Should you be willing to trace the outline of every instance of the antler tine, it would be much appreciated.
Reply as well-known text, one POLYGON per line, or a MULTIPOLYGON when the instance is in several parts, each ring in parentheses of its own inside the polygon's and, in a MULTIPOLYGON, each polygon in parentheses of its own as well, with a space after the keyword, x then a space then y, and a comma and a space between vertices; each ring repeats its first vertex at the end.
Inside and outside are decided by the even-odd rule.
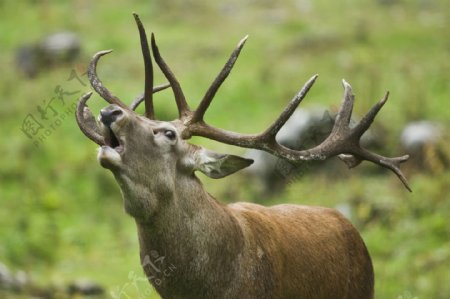
POLYGON ((286 122, 292 115, 302 101, 306 96, 318 77, 317 73, 309 79, 304 85, 297 95, 292 99, 285 109, 280 115, 273 123, 262 135, 265 136, 269 140, 275 140, 277 134, 286 122))
POLYGON ((387 91, 384 97, 370 109, 368 113, 363 117, 355 128, 354 127, 355 132, 358 136, 362 136, 364 133, 370 126, 373 122, 377 114, 381 109, 387 101, 389 96, 389 91, 387 91))
POLYGON ((382 156, 371 152, 365 149, 361 148, 361 156, 363 156, 365 160, 370 161, 374 163, 389 169, 394 172, 408 190, 412 193, 412 190, 409 185, 406 178, 400 169, 400 164, 407 161, 409 159, 409 155, 399 156, 401 157, 395 157, 391 158, 382 156))
POLYGON ((156 44, 155 37, 152 32, 151 39, 151 43, 154 59, 169 82, 172 88, 179 113, 179 117, 182 118, 186 117, 190 113, 190 109, 188 104, 186 101, 184 94, 180 85, 174 74, 166 63, 161 56, 158 48, 156 44))
POLYGON ((95 119, 86 104, 87 100, 92 96, 92 92, 88 92, 81 97, 77 105, 76 110, 76 117, 77 123, 81 131, 90 139, 96 143, 101 146, 105 144, 104 138, 98 130, 95 119))
POLYGON ((139 17, 136 13, 133 13, 139 32, 140 38, 141 47, 143 56, 145 71, 145 85, 144 90, 145 112, 145 116, 150 119, 154 119, 153 96, 153 85, 154 79, 153 72, 152 59, 151 61, 150 51, 145 30, 141 21, 139 17))
POLYGON ((199 122, 203 121, 204 115, 215 95, 218 90, 230 73, 241 51, 244 46, 247 39, 248 39, 248 34, 243 38, 242 38, 230 56, 228 60, 205 94, 203 98, 195 112, 191 120, 191 123, 199 122))
POLYGON ((112 52, 112 50, 107 50, 105 51, 101 51, 96 53, 93 57, 89 65, 87 73, 91 85, 96 92, 104 99, 111 104, 115 104, 127 109, 126 105, 120 101, 120 99, 110 93, 110 91, 104 86, 99 78, 98 78, 96 70, 97 64, 100 58, 104 55, 108 54, 112 52))
POLYGON ((348 130, 351 119, 353 109, 354 101, 354 96, 352 91, 352 87, 345 80, 341 80, 344 88, 344 92, 343 101, 337 115, 336 114, 335 123, 333 130, 336 131, 348 130))
POLYGON ((383 160, 380 160, 380 163, 384 166, 388 168, 393 171, 402 182, 407 189, 411 192, 412 192, 412 190, 409 185, 406 178, 403 174, 400 169, 400 163, 404 163, 408 160, 410 156, 409 155, 405 155, 403 156, 392 158, 387 158, 383 160))

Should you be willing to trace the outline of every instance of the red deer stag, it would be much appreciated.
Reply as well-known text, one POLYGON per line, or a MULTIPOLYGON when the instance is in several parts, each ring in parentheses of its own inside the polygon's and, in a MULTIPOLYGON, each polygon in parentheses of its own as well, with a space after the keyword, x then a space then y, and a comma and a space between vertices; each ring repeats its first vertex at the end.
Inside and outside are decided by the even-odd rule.
POLYGON ((344 81, 344 98, 330 136, 318 146, 310 149, 297 151, 282 146, 276 142, 275 136, 303 99, 317 78, 313 76, 287 106, 278 118, 261 134, 245 135, 212 127, 205 122, 204 115, 218 89, 230 72, 247 38, 239 43, 195 110, 190 109, 179 83, 161 55, 152 33, 151 46, 154 59, 166 77, 173 91, 179 115, 174 121, 157 121, 154 116, 152 94, 168 86, 153 87, 153 75, 152 62, 145 32, 139 17, 135 15, 140 35, 145 67, 145 92, 129 107, 109 92, 96 75, 96 68, 99 58, 111 51, 97 52, 90 63, 87 74, 94 90, 111 105, 100 111, 98 125, 86 104, 92 92, 86 94, 80 99, 76 113, 77 122, 84 134, 99 145, 98 160, 103 167, 111 170, 121 189, 126 212, 135 219, 139 236, 141 261, 150 281, 162 298, 240 298, 247 299, 278 298, 325 298, 374 298, 374 277, 371 259, 360 235, 350 222, 334 209, 286 204, 268 207, 247 203, 222 204, 205 191, 194 171, 199 171, 213 178, 222 178, 250 165, 253 161, 236 156, 216 153, 186 142, 191 136, 200 136, 231 145, 262 150, 291 161, 299 161, 323 159, 338 155, 351 168, 366 160, 392 170, 407 187, 407 182, 398 165, 409 157, 387 158, 371 152, 359 146, 360 136, 369 128, 377 113, 386 102, 388 94, 378 103, 354 126, 349 127, 354 99, 350 85, 344 81), (164 257, 156 267, 147 259, 156 252, 164 257), (143 101, 145 105, 145 117, 133 111, 143 101), (173 264, 171 275, 165 275, 163 270, 173 264))

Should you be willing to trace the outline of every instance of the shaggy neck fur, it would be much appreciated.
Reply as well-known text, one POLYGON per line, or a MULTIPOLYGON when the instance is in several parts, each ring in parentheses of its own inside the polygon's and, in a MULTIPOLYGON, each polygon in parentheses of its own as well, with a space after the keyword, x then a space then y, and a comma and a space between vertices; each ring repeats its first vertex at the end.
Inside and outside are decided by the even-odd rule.
POLYGON ((233 289, 232 283, 233 273, 237 273, 242 249, 244 245, 243 234, 236 220, 230 213, 226 207, 218 202, 204 190, 200 181, 193 175, 183 175, 178 173, 173 181, 167 181, 168 176, 160 177, 156 176, 146 183, 140 182, 135 177, 121 176, 118 180, 123 193, 125 208, 128 213, 135 218, 139 236, 141 261, 148 279, 163 297, 176 298, 178 294, 192 298, 214 298, 225 289, 233 289), (217 284, 223 285, 223 289, 217 290, 217 284))

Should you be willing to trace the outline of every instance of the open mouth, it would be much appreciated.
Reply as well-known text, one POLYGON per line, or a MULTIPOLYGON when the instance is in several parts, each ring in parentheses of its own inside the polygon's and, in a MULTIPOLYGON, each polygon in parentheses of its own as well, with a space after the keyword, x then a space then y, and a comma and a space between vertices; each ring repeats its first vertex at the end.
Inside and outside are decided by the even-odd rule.
POLYGON ((104 125, 103 128, 103 132, 105 144, 105 146, 107 146, 115 150, 116 152, 121 153, 122 153, 124 149, 123 145, 120 140, 114 133, 110 126, 104 125))

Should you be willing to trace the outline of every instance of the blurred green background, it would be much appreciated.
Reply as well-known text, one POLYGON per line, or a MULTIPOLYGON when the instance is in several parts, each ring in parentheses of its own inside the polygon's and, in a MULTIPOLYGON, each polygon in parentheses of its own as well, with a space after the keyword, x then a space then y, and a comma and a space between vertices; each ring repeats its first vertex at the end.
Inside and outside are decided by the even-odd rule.
MULTIPOLYGON (((355 115, 361 115, 389 89, 391 99, 377 118, 375 125, 384 130, 383 154, 400 155, 399 137, 403 127, 410 121, 424 119, 441 122, 447 130, 450 119, 450 2, 445 0, 345 0, 341 1, 309 0, 228 0, 220 1, 168 0, 113 2, 103 0, 43 1, 23 1, 1 0, 0 5, 0 95, 0 262, 14 272, 23 271, 36 288, 52 290, 61 299, 67 284, 80 279, 92 280, 106 287, 106 298, 160 298, 148 285, 139 264, 137 238, 133 220, 123 212, 120 192, 111 174, 96 163, 96 146, 79 131, 73 115, 73 105, 81 94, 90 89, 83 74, 92 55, 99 50, 114 49, 113 53, 101 60, 98 73, 107 87, 124 101, 131 102, 143 89, 143 65, 132 11, 139 13, 148 32, 155 32, 162 53, 179 79, 192 106, 196 105, 240 38, 249 33, 249 39, 232 73, 217 95, 207 114, 207 121, 217 126, 239 132, 256 133, 265 129, 309 77, 318 72, 319 79, 302 105, 306 107, 320 104, 336 111, 342 96, 341 78, 350 81, 356 94, 355 115), (41 71, 32 79, 17 70, 15 59, 17 49, 24 44, 36 42, 49 34, 68 30, 76 33, 81 41, 81 54, 75 61, 41 71), (22 130, 25 121, 39 120, 39 107, 44 108, 50 101, 53 105, 38 134, 28 137, 22 130)), ((353 221, 363 235, 373 259, 376 275, 376 298, 450 298, 450 172, 438 161, 430 168, 421 171, 405 166, 413 193, 407 192, 393 174, 367 163, 349 171, 342 164, 334 175, 305 175, 293 181, 280 193, 264 197, 239 174, 219 181, 202 178, 207 190, 225 202, 242 200, 270 204, 286 202, 334 207, 344 204, 351 207, 353 221)), ((177 113, 170 92, 161 92, 155 99, 158 118, 173 119, 177 113)), ((242 149, 194 138, 193 142, 221 152, 244 153, 242 149)), ((96 95, 90 105, 96 115, 105 102, 96 95)), ((25 295, 0 291, 1 298, 29 298, 25 295)), ((155 82, 164 83, 164 79, 159 72, 155 82)), ((448 142, 443 151, 449 153, 448 142)))

